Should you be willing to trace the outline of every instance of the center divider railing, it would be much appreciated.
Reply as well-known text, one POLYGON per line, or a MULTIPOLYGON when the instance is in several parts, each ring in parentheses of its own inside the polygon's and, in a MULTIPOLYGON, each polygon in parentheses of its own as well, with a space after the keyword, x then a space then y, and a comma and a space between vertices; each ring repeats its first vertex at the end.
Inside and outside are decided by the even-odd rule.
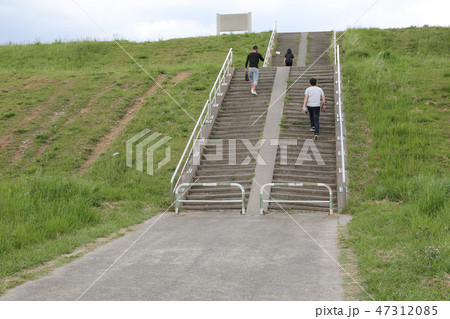
POLYGON ((264 60, 263 67, 266 67, 270 65, 272 59, 274 44, 275 46, 275 42, 277 31, 277 23, 275 20, 274 26, 269 42, 264 60))
POLYGON ((174 191, 179 184, 189 162, 193 155, 193 152, 205 125, 213 122, 214 116, 212 110, 213 107, 218 107, 217 97, 223 95, 222 87, 228 85, 227 78, 231 76, 231 69, 233 66, 233 52, 231 47, 222 66, 222 67, 211 90, 209 97, 204 106, 191 134, 189 139, 171 179, 171 198, 174 199, 174 191))
POLYGON ((260 215, 264 214, 264 203, 323 203, 329 203, 329 215, 332 216, 333 214, 333 195, 331 187, 329 185, 322 183, 267 183, 262 186, 260 190, 260 215), (326 187, 329 191, 329 196, 330 196, 328 201, 316 200, 276 200, 264 199, 264 188, 269 186, 274 187, 312 187, 310 186, 317 187, 326 187))
POLYGON ((241 184, 237 183, 181 183, 176 187, 175 194, 175 214, 179 212, 179 202, 202 203, 241 203, 241 214, 245 215, 245 189, 241 184), (179 191, 182 187, 196 187, 201 187, 209 186, 218 187, 216 186, 225 187, 238 187, 241 191, 241 199, 237 200, 193 200, 179 199, 178 195, 179 191))

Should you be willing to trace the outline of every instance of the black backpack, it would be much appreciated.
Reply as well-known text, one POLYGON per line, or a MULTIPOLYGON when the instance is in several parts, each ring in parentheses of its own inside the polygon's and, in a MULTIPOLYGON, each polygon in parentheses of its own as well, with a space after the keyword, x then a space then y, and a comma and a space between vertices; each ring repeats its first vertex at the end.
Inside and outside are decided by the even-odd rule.
POLYGON ((286 65, 292 65, 292 56, 293 58, 292 54, 287 54, 286 57, 286 65))

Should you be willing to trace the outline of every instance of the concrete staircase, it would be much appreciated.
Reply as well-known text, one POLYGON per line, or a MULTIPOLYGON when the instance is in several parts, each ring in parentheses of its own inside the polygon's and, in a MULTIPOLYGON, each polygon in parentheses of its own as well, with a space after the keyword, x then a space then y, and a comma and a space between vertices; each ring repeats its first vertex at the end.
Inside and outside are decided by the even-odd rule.
MULTIPOLYGON (((303 67, 291 67, 288 87, 291 86, 287 93, 289 97, 285 102, 280 139, 297 139, 297 146, 288 146, 288 152, 287 165, 280 165, 280 150, 278 150, 273 179, 273 183, 300 182, 325 183, 332 187, 334 198, 334 209, 337 210, 336 167, 336 153, 334 99, 334 67, 330 65, 327 52, 304 74, 307 68, 303 67), (326 165, 320 165, 309 149, 308 153, 311 157, 312 161, 304 161, 302 165, 294 165, 306 139, 313 139, 315 133, 310 131, 309 115, 301 112, 305 91, 308 86, 310 77, 318 78, 318 84, 324 91, 327 101, 326 111, 320 114, 320 130, 319 141, 314 141, 326 165), (296 80, 295 84, 290 85, 296 80)), ((273 187, 271 191, 272 200, 329 200, 329 194, 327 189, 320 187, 288 187, 273 187)), ((270 203, 268 211, 328 211, 329 203, 270 203)), ((308 64, 311 64, 328 48, 330 33, 325 32, 321 33, 310 33, 308 52, 310 56, 308 64)))
POLYGON ((289 47, 292 51, 295 58, 295 63, 297 63, 300 37, 301 33, 279 33, 277 36, 277 42, 276 51, 280 52, 279 56, 274 53, 272 62, 272 66, 276 67, 283 66, 284 57, 289 47))
MULTIPOLYGON (((297 140, 297 145, 287 146, 287 165, 281 162, 280 148, 269 157, 276 159, 271 181, 275 183, 301 182, 326 183, 332 187, 334 198, 334 209, 337 209, 335 116, 334 109, 334 67, 330 65, 328 52, 322 55, 328 48, 331 33, 327 32, 309 33, 308 42, 309 64, 316 62, 306 73, 307 67, 292 67, 288 69, 289 75, 281 125, 280 139, 297 140), (306 140, 314 141, 314 132, 310 132, 309 116, 301 112, 305 89, 309 86, 310 77, 317 77, 319 86, 324 90, 327 101, 326 111, 321 113, 319 140, 314 142, 325 165, 320 165, 309 148, 310 160, 304 161, 302 165, 296 165, 297 159, 306 140)), ((275 74, 282 70, 274 67, 260 68, 260 75, 257 90, 258 96, 251 95, 249 83, 245 81, 243 68, 236 69, 213 126, 208 145, 204 147, 199 166, 191 182, 198 183, 240 183, 246 190, 246 209, 251 192, 251 204, 248 208, 251 214, 255 214, 255 193, 259 193, 254 184, 252 189, 252 179, 257 180, 262 171, 257 169, 256 161, 242 140, 247 139, 253 146, 262 139, 265 128, 276 125, 269 120, 266 124, 266 112, 271 99, 278 98, 281 93, 275 90, 277 97, 271 96, 272 89, 279 86, 279 80, 274 84, 275 74), (216 147, 215 142, 219 143, 221 150, 216 147)), ((319 187, 294 188, 290 187, 273 187, 270 191, 273 200, 329 200, 329 194, 327 189, 319 187)), ((239 189, 234 187, 206 187, 191 187, 186 194, 186 200, 219 200, 240 199, 241 193, 239 189)), ((329 208, 329 203, 270 203, 268 212, 283 211, 304 211, 327 212, 329 208)), ((240 211, 241 203, 186 203, 181 207, 184 211, 240 211)), ((278 34, 279 40, 277 50, 286 50, 289 46, 296 56, 299 49, 300 33, 278 34)), ((274 57, 273 66, 282 66, 284 53, 274 57)))
MULTIPOLYGON (((254 146, 262 136, 266 116, 265 112, 269 104, 276 68, 260 68, 257 96, 251 95, 249 82, 244 81, 244 68, 240 68, 235 71, 226 95, 223 101, 218 115, 213 127, 210 138, 211 142, 215 140, 222 140, 223 150, 223 156, 211 159, 217 153, 216 146, 212 145, 205 146, 199 166, 192 182, 201 183, 211 182, 224 183, 239 183, 246 189, 246 200, 248 200, 253 176, 255 171, 256 162, 241 139, 247 139, 254 146), (230 140, 236 140, 235 156, 229 154, 230 140), (251 124, 260 117, 256 124, 251 124), (246 160, 250 159, 250 163, 246 164, 246 160)), ((193 187, 187 192, 186 200, 205 200, 240 199, 241 193, 237 187, 193 187)), ((240 210, 241 203, 188 203, 183 203, 183 210, 196 211, 206 210, 210 211, 231 210, 240 210)))

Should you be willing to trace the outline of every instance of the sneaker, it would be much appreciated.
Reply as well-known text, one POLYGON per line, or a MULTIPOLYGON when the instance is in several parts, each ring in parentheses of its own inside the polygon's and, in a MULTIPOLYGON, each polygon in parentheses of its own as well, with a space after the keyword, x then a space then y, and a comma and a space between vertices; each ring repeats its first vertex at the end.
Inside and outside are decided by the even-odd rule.
POLYGON ((252 91, 252 94, 257 95, 257 92, 256 91, 252 91))
POLYGON ((317 133, 314 137, 315 140, 318 140, 318 136, 317 133))
POLYGON ((315 127, 311 127, 310 130, 310 132, 315 132, 315 127))

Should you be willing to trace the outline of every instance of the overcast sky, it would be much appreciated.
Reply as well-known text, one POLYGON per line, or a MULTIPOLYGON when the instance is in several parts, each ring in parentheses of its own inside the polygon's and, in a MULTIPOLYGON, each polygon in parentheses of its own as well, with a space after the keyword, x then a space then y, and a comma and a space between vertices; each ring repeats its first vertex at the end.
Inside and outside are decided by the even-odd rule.
POLYGON ((410 0, 318 0, 314 1, 268 0, 245 1, 241 0, 56 0, 0 0, 0 43, 11 42, 15 43, 52 42, 56 40, 98 39, 103 41, 109 37, 75 4, 78 3, 106 31, 114 37, 134 41, 150 41, 173 38, 206 35, 214 35, 216 31, 216 13, 240 13, 253 12, 253 32, 270 31, 276 19, 279 32, 298 31, 344 30, 349 27, 378 27, 383 28, 431 25, 450 26, 450 0, 428 0, 424 1, 410 0), (374 3, 373 7, 360 17, 374 3))

